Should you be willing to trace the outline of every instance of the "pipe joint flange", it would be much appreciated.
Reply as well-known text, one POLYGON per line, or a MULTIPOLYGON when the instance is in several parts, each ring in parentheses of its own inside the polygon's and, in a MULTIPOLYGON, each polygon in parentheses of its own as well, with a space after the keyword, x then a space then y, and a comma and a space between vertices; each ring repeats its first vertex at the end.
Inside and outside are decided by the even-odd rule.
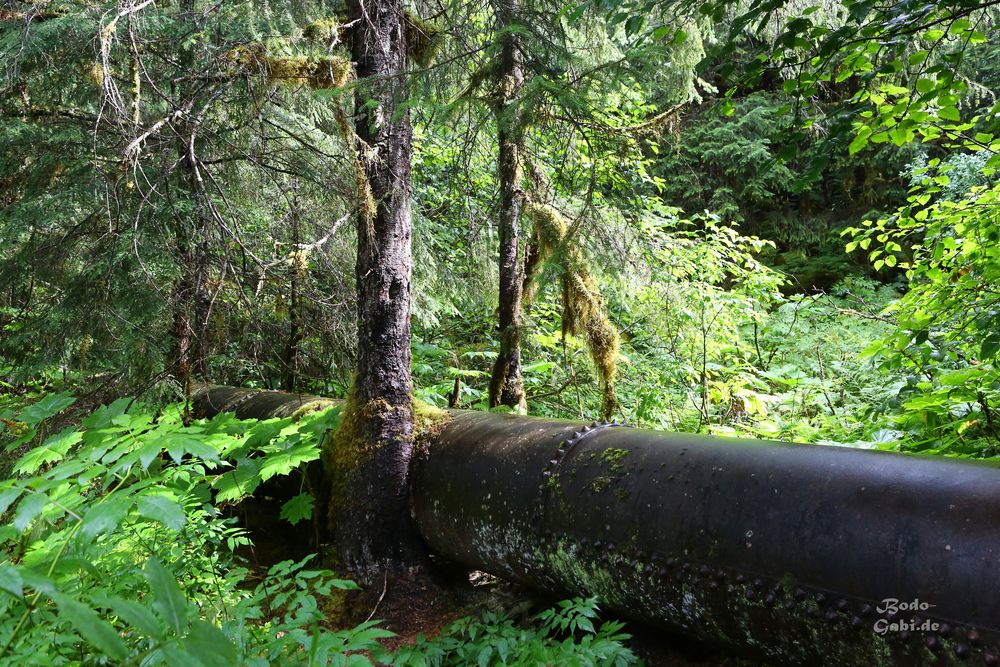
POLYGON ((595 421, 574 432, 570 437, 560 441, 553 456, 547 463, 543 469, 538 491, 538 511, 534 517, 536 524, 540 526, 547 512, 551 490, 557 478, 558 469, 573 450, 582 442, 597 432, 612 428, 633 428, 624 422, 613 421, 595 421))

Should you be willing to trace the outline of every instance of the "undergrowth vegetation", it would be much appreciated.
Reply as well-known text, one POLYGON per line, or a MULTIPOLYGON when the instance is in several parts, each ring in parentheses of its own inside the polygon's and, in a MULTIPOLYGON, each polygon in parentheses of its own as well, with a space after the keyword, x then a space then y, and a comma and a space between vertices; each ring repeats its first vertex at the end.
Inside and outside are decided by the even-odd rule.
POLYGON ((321 440, 339 421, 339 408, 306 414, 297 419, 237 420, 230 413, 184 425, 184 406, 172 405, 155 412, 123 399, 97 409, 77 425, 47 429, 75 400, 66 394, 52 393, 17 410, 8 404, 1 412, 3 449, 0 460, 0 665, 165 665, 190 667, 360 665, 572 664, 622 666, 636 663, 619 622, 597 623, 595 600, 571 600, 522 627, 496 614, 460 620, 435 639, 423 640, 392 655, 378 641, 393 636, 374 619, 344 628, 334 627, 343 593, 358 586, 314 565, 313 555, 261 569, 245 557, 253 546, 246 530, 238 526, 233 507, 271 479, 286 477, 303 488, 282 507, 280 516, 292 526, 313 517, 313 500, 303 468, 318 459, 321 440))

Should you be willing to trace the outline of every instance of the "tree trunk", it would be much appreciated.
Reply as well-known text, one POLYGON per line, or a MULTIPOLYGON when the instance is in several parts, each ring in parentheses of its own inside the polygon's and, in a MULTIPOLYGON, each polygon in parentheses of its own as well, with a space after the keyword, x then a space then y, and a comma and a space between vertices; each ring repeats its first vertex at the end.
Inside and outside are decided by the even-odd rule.
MULTIPOLYGON (((300 257, 299 242, 300 244, 299 205, 297 191, 292 199, 291 226, 292 245, 295 249, 292 259, 289 290, 289 305, 288 309, 289 323, 288 335, 282 360, 282 370, 281 389, 288 392, 294 392, 296 388, 298 360, 298 350, 302 337, 300 315, 299 281, 305 270, 302 265, 305 261, 305 257, 300 257)), ((294 187, 298 187, 297 182, 294 187)))
MULTIPOLYGON (((188 106, 189 111, 176 122, 176 146, 180 179, 178 190, 181 197, 192 201, 193 216, 181 215, 176 221, 176 257, 181 273, 172 295, 174 312, 172 326, 174 344, 173 357, 173 370, 175 377, 183 388, 186 398, 190 399, 192 376, 198 376, 203 380, 207 378, 208 339, 208 325, 211 315, 211 298, 208 291, 210 252, 210 217, 206 209, 204 186, 196 161, 196 139, 198 128, 193 118, 193 104, 188 106)), ((193 93, 190 83, 181 81, 170 84, 176 107, 181 108, 193 93)), ((192 47, 185 47, 180 53, 180 59, 186 70, 193 71, 196 57, 192 47)), ((186 20, 193 26, 197 24, 195 0, 185 0, 182 5, 186 20)))
POLYGON ((500 187, 499 236, 499 311, 500 349, 493 370, 489 388, 489 406, 507 405, 523 413, 526 407, 521 365, 521 324, 523 272, 519 252, 520 218, 524 195, 522 187, 523 118, 518 99, 524 81, 523 60, 520 36, 512 30, 518 0, 496 0, 495 9, 502 42, 498 88, 495 110, 498 133, 498 178, 500 187))
POLYGON ((189 399, 192 376, 199 376, 203 381, 207 375, 208 340, 208 325, 211 315, 211 298, 207 285, 209 274, 209 221, 200 201, 201 195, 194 170, 186 153, 181 153, 180 162, 184 177, 177 190, 181 197, 194 199, 196 212, 192 221, 182 216, 175 221, 175 258, 180 274, 171 293, 171 305, 173 312, 171 326, 171 338, 173 343, 168 364, 175 378, 189 399))
POLYGON ((188 262, 181 259, 182 274, 175 284, 171 294, 171 305, 173 309, 170 332, 172 343, 168 365, 175 379, 182 389, 186 398, 191 396, 191 323, 188 309, 193 287, 190 275, 185 271, 188 262))
POLYGON ((400 105, 407 96, 405 14, 402 0, 372 0, 353 4, 353 19, 357 20, 352 49, 358 78, 355 125, 361 203, 357 222, 358 362, 353 394, 331 452, 334 484, 331 499, 332 532, 342 563, 363 580, 371 581, 383 567, 408 563, 418 551, 419 539, 409 517, 407 476, 412 447, 413 414, 410 376, 411 202, 411 155, 412 133, 408 112, 400 105))
POLYGON ((208 218, 202 209, 201 198, 205 194, 197 191, 193 193, 198 203, 197 223, 198 237, 201 241, 195 260, 194 315, 193 331, 194 337, 192 351, 192 371, 203 381, 208 379, 209 333, 209 325, 211 317, 212 301, 208 286, 209 274, 209 229, 208 218))

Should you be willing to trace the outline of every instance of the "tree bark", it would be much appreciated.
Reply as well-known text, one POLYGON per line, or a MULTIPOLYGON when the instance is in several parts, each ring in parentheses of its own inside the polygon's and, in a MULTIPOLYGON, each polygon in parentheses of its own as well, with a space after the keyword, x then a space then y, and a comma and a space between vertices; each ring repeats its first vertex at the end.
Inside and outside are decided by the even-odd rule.
POLYGON ((171 303, 173 310, 170 333, 172 342, 168 364, 175 379, 182 388, 186 397, 190 397, 191 387, 191 326, 188 306, 193 288, 190 276, 183 272, 175 284, 171 296, 171 303))
POLYGON ((300 230, 299 219, 299 203, 296 191, 292 198, 291 224, 292 246, 296 249, 292 257, 292 263, 290 276, 288 313, 289 319, 289 329, 282 361, 281 389, 288 392, 294 392, 296 388, 298 363, 298 351, 302 338, 300 315, 299 280, 305 270, 300 264, 306 260, 299 257, 300 230))
MULTIPOLYGON (((193 120, 194 111, 191 103, 190 110, 177 121, 175 142, 179 167, 178 193, 193 204, 192 216, 179 215, 176 220, 176 259, 181 272, 172 294, 174 312, 172 320, 173 355, 172 366, 175 378, 183 388, 186 399, 190 399, 193 376, 198 376, 203 380, 207 378, 208 330, 212 304, 208 289, 210 254, 210 217, 206 209, 204 188, 196 161, 197 123, 193 120)), ((181 108, 194 93, 189 82, 172 82, 171 89, 177 108, 181 108)), ((193 71, 196 57, 192 46, 181 50, 180 58, 186 70, 193 71)), ((187 21, 193 26, 197 23, 195 0, 184 0, 182 8, 187 21)))
POLYGON ((358 362, 353 394, 336 441, 334 478, 342 481, 331 495, 332 532, 342 563, 363 580, 372 581, 382 568, 409 563, 418 551, 419 539, 409 517, 407 477, 412 448, 413 414, 410 377, 411 203, 411 158, 412 132, 408 112, 401 105, 407 94, 405 12, 402 0, 370 0, 353 4, 353 19, 357 20, 353 42, 353 57, 359 82, 355 99, 355 126, 361 203, 357 223, 358 362))
POLYGON ((282 358, 282 367, 281 390, 289 392, 295 392, 297 382, 298 350, 302 336, 300 326, 299 271, 297 267, 293 267, 290 279, 289 306, 289 327, 288 336, 282 358))
POLYGON ((521 328, 523 271, 520 259, 520 219, 524 196, 522 186, 523 118, 518 99, 524 82, 523 57, 520 37, 513 29, 518 0, 495 0, 495 11, 501 36, 501 53, 495 110, 498 133, 498 177, 500 189, 499 230, 499 306, 500 350, 493 369, 489 389, 489 406, 507 405, 523 413, 526 409, 521 363, 521 328))
POLYGON ((197 224, 198 236, 201 241, 195 259, 194 320, 192 329, 194 336, 192 352, 192 369, 195 375, 205 381, 208 377, 208 358, 210 350, 209 325, 211 319, 212 301, 208 286, 209 274, 209 243, 208 238, 209 230, 208 217, 202 209, 201 198, 204 194, 197 191, 193 193, 198 203, 197 224))

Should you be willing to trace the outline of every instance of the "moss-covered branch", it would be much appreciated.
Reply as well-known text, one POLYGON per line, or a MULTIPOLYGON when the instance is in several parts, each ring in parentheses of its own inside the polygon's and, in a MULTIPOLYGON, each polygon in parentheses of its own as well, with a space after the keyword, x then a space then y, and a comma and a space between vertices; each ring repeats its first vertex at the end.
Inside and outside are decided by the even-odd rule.
POLYGON ((537 294, 539 277, 542 265, 549 260, 559 264, 563 299, 562 325, 563 335, 570 334, 582 337, 586 342, 599 376, 603 397, 602 414, 605 419, 617 412, 619 405, 615 390, 620 339, 618 331, 609 319, 599 287, 580 248, 567 241, 568 226, 562 215, 552 206, 529 201, 524 208, 524 215, 534 226, 526 258, 524 297, 525 303, 530 304, 537 294))

